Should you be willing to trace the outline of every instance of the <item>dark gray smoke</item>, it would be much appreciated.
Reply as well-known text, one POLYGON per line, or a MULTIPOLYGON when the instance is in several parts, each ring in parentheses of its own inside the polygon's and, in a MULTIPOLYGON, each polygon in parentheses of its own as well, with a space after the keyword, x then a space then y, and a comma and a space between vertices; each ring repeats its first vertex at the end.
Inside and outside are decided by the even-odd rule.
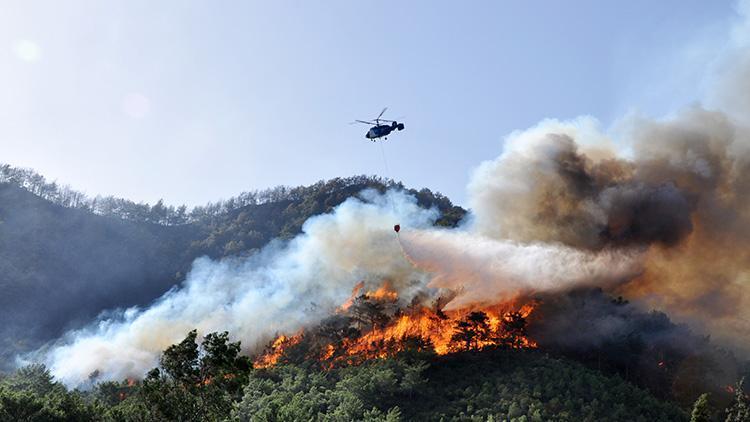
POLYGON ((720 400, 726 396, 726 386, 731 385, 742 376, 742 365, 735 357, 710 341, 709 337, 695 334, 687 325, 673 323, 666 314, 656 311, 645 311, 640 307, 621 298, 614 299, 599 289, 576 289, 564 294, 540 295, 538 305, 531 316, 528 333, 545 350, 566 355, 605 371, 614 372, 636 384, 649 389, 656 395, 670 399, 675 399, 686 406, 691 406, 698 394, 709 391, 720 400))
MULTIPOLYGON (((534 155, 531 165, 542 165, 541 169, 529 169, 531 174, 524 175, 528 180, 514 180, 521 183, 535 182, 528 217, 535 226, 534 230, 549 229, 547 238, 533 240, 557 240, 571 246, 590 249, 599 249, 609 246, 647 245, 653 243, 661 243, 668 246, 675 245, 693 230, 690 215, 694 207, 688 197, 688 193, 681 190, 673 181, 663 178, 649 180, 639 177, 637 164, 626 160, 611 158, 595 161, 579 150, 574 138, 562 131, 558 134, 554 129, 542 135, 538 145, 527 152, 534 155)), ((484 181, 475 179, 472 183, 479 184, 483 192, 477 196, 490 195, 493 189, 481 185, 484 181)), ((510 160, 526 161, 522 156, 502 160, 502 166, 508 166, 510 160)), ((492 214, 478 218, 481 225, 484 218, 492 219, 492 214)), ((506 192, 500 192, 503 199, 508 200, 506 192)))
POLYGON ((574 248, 596 250, 641 249, 644 254, 642 273, 620 286, 619 291, 633 297, 640 297, 652 306, 663 309, 685 321, 700 322, 706 330, 746 347, 750 333, 750 296, 746 285, 750 268, 750 133, 745 127, 722 112, 691 108, 665 120, 634 119, 629 122, 627 135, 617 143, 609 140, 590 118, 569 122, 546 121, 531 129, 510 135, 501 156, 480 166, 471 183, 474 230, 490 238, 528 243, 560 243, 574 248))

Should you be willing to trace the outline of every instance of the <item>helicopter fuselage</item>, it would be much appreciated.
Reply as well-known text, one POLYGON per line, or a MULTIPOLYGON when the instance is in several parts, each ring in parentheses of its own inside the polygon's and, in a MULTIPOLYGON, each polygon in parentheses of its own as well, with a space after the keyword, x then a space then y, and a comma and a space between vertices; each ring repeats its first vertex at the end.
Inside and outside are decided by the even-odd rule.
POLYGON ((368 139, 374 139, 386 136, 391 133, 394 129, 391 125, 377 125, 369 129, 365 136, 368 139))
POLYGON ((393 130, 398 130, 400 131, 404 129, 404 124, 394 121, 389 125, 377 124, 369 129, 365 136, 368 139, 374 140, 379 138, 383 138, 390 134, 393 130))

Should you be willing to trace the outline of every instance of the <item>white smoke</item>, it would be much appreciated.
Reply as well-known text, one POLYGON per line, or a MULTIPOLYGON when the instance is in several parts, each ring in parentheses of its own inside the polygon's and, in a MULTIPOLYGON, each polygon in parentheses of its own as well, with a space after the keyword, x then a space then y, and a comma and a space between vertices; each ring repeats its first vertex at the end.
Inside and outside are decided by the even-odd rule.
POLYGON ((128 377, 139 377, 157 364, 160 352, 170 345, 180 341, 193 328, 204 334, 214 331, 229 331, 235 339, 241 340, 246 350, 255 348, 276 333, 293 332, 328 315, 348 297, 353 285, 362 280, 374 282, 388 277, 395 281, 425 279, 425 275, 412 267, 404 258, 391 227, 398 221, 409 227, 430 227, 437 216, 436 211, 419 208, 414 198, 397 192, 380 195, 372 191, 365 191, 360 195, 364 200, 349 198, 331 214, 313 217, 304 224, 303 233, 286 244, 273 243, 254 256, 216 261, 203 258, 197 260, 183 286, 169 292, 146 309, 130 308, 118 317, 106 318, 87 328, 68 333, 63 340, 46 352, 45 361, 54 376, 68 385, 75 386, 85 384, 91 374, 97 371, 100 380, 119 380, 128 377))
POLYGON ((636 250, 613 250, 595 253, 583 251, 557 244, 534 243, 528 244, 492 239, 468 231, 428 230, 405 231, 402 237, 404 247, 412 261, 418 266, 433 275, 427 287, 449 289, 461 293, 446 306, 447 310, 500 303, 511 300, 520 295, 530 295, 540 292, 558 292, 585 285, 610 286, 632 278, 640 273, 642 253, 636 250))

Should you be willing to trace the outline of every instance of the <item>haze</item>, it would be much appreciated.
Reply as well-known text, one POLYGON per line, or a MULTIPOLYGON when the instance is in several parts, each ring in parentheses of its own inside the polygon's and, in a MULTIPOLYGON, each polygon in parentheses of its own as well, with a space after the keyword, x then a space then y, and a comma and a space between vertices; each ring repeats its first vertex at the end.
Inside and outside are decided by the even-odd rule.
POLYGON ((560 2, 352 2, 151 2, 99 3, 78 1, 62 3, 15 1, 0 8, 0 162, 29 167, 91 195, 111 194, 139 201, 194 205, 277 184, 302 185, 324 178, 360 174, 376 174, 435 189, 464 204, 470 171, 485 158, 498 155, 503 137, 514 129, 529 127, 545 117, 570 118, 580 115, 595 115, 605 128, 630 109, 656 116, 698 99, 705 66, 715 52, 703 47, 713 45, 736 15, 732 2, 634 1, 615 4, 594 1, 560 2), (389 117, 405 120, 406 128, 384 144, 387 166, 378 147, 362 138, 366 127, 348 125, 352 120, 372 118, 386 105, 389 117))

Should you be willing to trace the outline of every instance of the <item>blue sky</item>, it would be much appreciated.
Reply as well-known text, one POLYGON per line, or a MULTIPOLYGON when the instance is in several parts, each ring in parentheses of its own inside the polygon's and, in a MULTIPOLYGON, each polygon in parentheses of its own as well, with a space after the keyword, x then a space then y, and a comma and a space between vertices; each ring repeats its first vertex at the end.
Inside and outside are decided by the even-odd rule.
POLYGON ((275 186, 309 184, 321 179, 358 174, 378 174, 404 181, 409 186, 439 190, 461 204, 466 200, 465 185, 474 166, 501 153, 503 135, 550 117, 565 119, 592 114, 606 127, 632 109, 656 117, 698 100, 706 65, 727 36, 726 30, 736 15, 734 2, 689 0, 608 2, 592 1, 411 1, 265 1, 201 2, 195 1, 63 2, 11 1, 0 7, 0 161, 31 168, 89 194, 112 194, 139 201, 194 205, 228 197, 245 190, 275 186), (389 170, 387 175, 379 147, 363 139, 367 127, 347 123, 373 117, 386 105, 389 118, 403 118, 407 130, 391 137, 384 146, 389 170))

